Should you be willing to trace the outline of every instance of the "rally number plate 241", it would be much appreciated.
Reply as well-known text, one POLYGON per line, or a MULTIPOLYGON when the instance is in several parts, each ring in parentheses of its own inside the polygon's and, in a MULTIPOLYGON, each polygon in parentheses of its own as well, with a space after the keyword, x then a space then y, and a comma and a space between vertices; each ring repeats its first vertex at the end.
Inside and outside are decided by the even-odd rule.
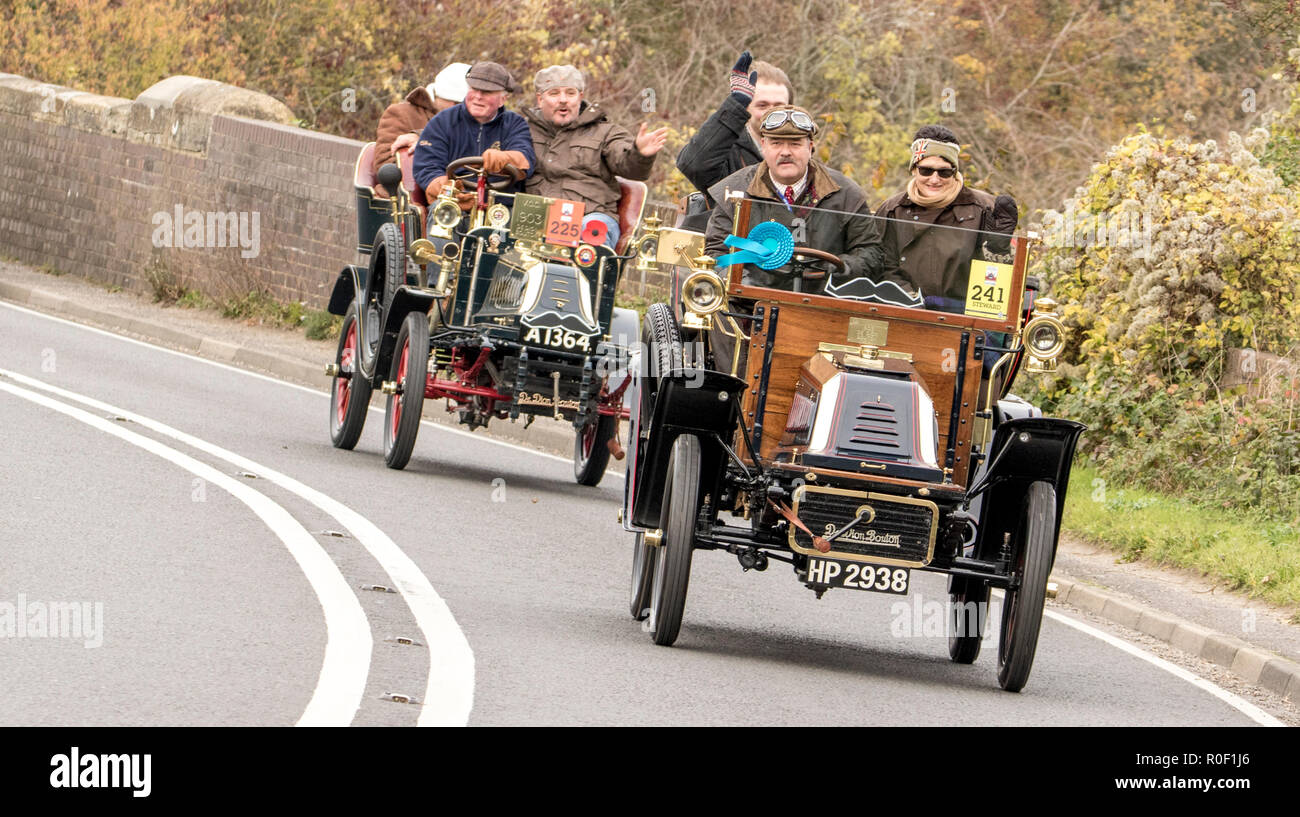
POLYGON ((806 582, 810 584, 903 595, 908 594, 910 582, 910 569, 900 567, 809 557, 806 582))

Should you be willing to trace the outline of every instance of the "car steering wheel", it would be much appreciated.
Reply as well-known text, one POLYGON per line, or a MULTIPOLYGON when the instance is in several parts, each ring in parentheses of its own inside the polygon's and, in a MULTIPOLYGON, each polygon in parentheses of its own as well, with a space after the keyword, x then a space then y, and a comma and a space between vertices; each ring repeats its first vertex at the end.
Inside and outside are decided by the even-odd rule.
MULTIPOLYGON (((487 175, 484 169, 482 156, 471 156, 458 159, 448 164, 445 171, 448 178, 453 179, 457 178, 464 179, 487 175)), ((505 167, 506 174, 502 180, 488 183, 488 187, 494 191, 503 192, 525 178, 525 172, 508 163, 505 167)), ((493 174, 490 178, 502 178, 493 174)))
MULTIPOLYGON (((813 248, 805 247, 795 247, 792 252, 791 260, 805 265, 813 261, 822 261, 832 264, 835 268, 835 273, 842 277, 847 271, 847 267, 844 261, 837 255, 813 248)), ((826 276, 826 271, 806 268, 801 271, 801 277, 806 280, 820 280, 826 276)))

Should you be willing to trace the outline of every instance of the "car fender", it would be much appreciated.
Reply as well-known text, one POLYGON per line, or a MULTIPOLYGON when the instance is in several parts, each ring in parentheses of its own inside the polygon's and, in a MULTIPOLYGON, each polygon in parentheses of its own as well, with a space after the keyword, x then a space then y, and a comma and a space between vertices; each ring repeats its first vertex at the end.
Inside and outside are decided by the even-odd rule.
POLYGON ((381 382, 385 379, 395 348, 397 335, 407 314, 417 311, 427 315, 437 297, 432 291, 405 286, 400 286, 394 294, 392 302, 385 313, 377 360, 375 380, 381 382))
POLYGON ((361 283, 366 273, 364 269, 355 265, 348 265, 341 270, 334 284, 327 306, 327 310, 330 314, 344 316, 357 293, 361 291, 361 283))
MULTIPOLYGON (((649 427, 654 431, 636 468, 634 494, 631 498, 631 524, 651 529, 658 528, 663 499, 662 491, 674 442, 681 433, 696 433, 701 443, 700 493, 717 495, 718 483, 727 462, 727 455, 716 438, 729 442, 734 434, 744 393, 744 381, 723 373, 701 370, 678 369, 659 379, 649 427)), ((642 380, 641 388, 650 385, 642 380)))
POLYGON ((993 560, 998 557, 1004 533, 1012 533, 1012 540, 1030 484, 1039 481, 1049 482, 1055 488, 1057 509, 1053 545, 1054 550, 1058 538, 1073 457, 1079 436, 1087 428, 1084 424, 1069 420, 1044 417, 1025 417, 1005 420, 996 430, 990 448, 988 468, 968 492, 968 499, 982 494, 975 551, 975 558, 993 560))

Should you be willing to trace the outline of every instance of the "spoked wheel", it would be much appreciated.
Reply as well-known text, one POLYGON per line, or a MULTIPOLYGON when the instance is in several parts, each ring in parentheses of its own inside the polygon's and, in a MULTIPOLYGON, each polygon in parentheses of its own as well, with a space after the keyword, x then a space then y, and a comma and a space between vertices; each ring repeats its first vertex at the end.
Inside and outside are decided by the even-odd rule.
POLYGON ((682 434, 675 441, 669 465, 669 482, 665 489, 665 505, 662 516, 663 539, 655 558, 650 617, 646 626, 656 644, 667 647, 674 643, 680 630, 689 580, 694 540, 695 522, 698 510, 701 456, 699 439, 693 434, 682 434))
POLYGON ((983 636, 985 632, 990 586, 986 581, 964 577, 953 577, 951 581, 950 594, 952 616, 950 621, 949 650, 951 661, 963 664, 973 663, 979 655, 983 636))
POLYGON ((430 349, 426 314, 416 311, 406 315, 397 336, 390 379, 397 384, 397 392, 389 395, 387 399, 384 445, 385 461, 389 468, 402 469, 408 463, 418 430, 427 379, 427 366, 430 349))
POLYGON ((577 433, 575 440, 574 457, 574 473, 577 483, 587 486, 595 486, 599 484, 605 472, 611 455, 608 446, 609 441, 613 439, 616 432, 617 417, 610 415, 598 415, 595 421, 589 423, 577 433))
POLYGON ((332 442, 335 447, 347 450, 354 448, 362 432, 372 390, 371 385, 360 369, 359 305, 355 300, 347 312, 341 331, 336 361, 340 373, 334 377, 331 393, 330 418, 330 433, 332 442))
POLYGON ((635 621, 644 621, 650 614, 650 605, 656 566, 658 548, 650 546, 646 540, 644 532, 637 532, 634 546, 630 602, 630 612, 635 621))
POLYGON ((998 657, 998 681, 1003 690, 1018 692, 1025 686, 1032 667, 1041 624, 1046 588, 1053 556, 1053 539, 1056 527, 1056 501, 1054 488, 1049 482, 1040 481, 1032 484, 1028 492, 1016 544, 1017 573, 1020 577, 1019 588, 1006 591, 1002 616, 998 657))

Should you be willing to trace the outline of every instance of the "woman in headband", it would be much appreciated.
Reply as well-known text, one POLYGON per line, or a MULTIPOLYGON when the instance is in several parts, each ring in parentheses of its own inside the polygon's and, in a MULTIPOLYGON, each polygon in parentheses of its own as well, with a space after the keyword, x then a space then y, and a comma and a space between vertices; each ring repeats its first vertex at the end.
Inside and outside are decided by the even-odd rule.
POLYGON ((883 224, 888 262, 920 289, 928 308, 962 312, 972 260, 1010 261, 1010 237, 1018 223, 1015 199, 1005 195, 996 197, 966 186, 960 168, 960 145, 954 132, 942 126, 928 125, 918 130, 911 145, 910 178, 906 189, 884 202, 875 214, 890 221, 883 224), (959 229, 927 229, 928 225, 959 229))

